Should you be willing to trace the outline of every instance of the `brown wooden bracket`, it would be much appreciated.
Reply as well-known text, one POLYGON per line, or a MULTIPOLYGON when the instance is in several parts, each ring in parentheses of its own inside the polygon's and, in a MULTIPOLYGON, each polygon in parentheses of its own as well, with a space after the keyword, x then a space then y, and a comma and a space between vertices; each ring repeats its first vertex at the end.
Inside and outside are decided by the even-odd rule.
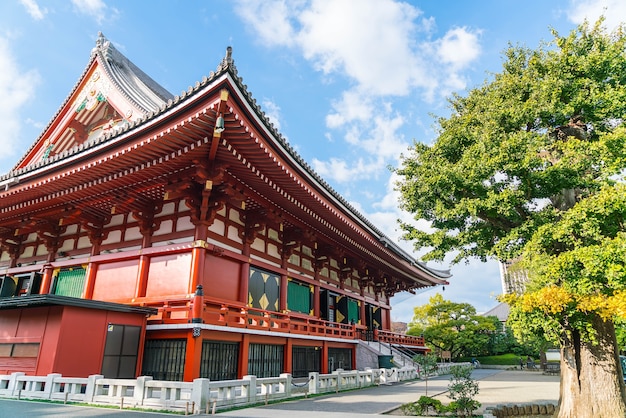
POLYGON ((244 224, 244 228, 239 232, 239 236, 245 243, 250 244, 255 240, 259 233, 265 230, 267 222, 267 211, 264 209, 256 208, 254 209, 240 212, 240 219, 244 224))
POLYGON ((159 228, 160 224, 160 220, 155 219, 155 215, 162 210, 162 202, 152 202, 149 204, 143 205, 142 209, 136 210, 130 213, 133 219, 138 222, 139 227, 141 234, 145 237, 150 236, 159 228))
POLYGON ((281 255, 284 260, 288 260, 291 256, 296 248, 298 248, 301 246, 303 238, 303 232, 300 228, 294 227, 283 227, 280 236, 282 243, 281 255))

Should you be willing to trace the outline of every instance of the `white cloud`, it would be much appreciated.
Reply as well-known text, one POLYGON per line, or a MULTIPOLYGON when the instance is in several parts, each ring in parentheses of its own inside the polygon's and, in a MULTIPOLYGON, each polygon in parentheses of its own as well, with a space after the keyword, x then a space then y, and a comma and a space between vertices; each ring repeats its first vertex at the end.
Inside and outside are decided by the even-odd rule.
POLYGON ((41 9, 35 0, 20 0, 20 3, 25 7, 27 12, 32 18, 36 20, 43 20, 48 11, 45 8, 41 9))
POLYGON ((389 0, 361 1, 356 2, 344 1, 318 0, 312 2, 310 8, 304 10, 299 16, 300 29, 297 40, 305 58, 311 61, 315 67, 325 73, 337 73, 346 76, 358 84, 360 92, 367 92, 371 95, 406 95, 413 86, 426 86, 433 81, 424 71, 424 61, 416 51, 415 35, 418 29, 415 21, 421 14, 420 10, 408 4, 389 0))
POLYGON ((339 183, 343 183, 360 179, 366 179, 371 177, 373 173, 379 170, 380 161, 371 161, 367 162, 362 159, 354 161, 348 161, 344 159, 332 158, 327 161, 323 161, 314 158, 312 161, 312 167, 322 178, 331 179, 339 183))
POLYGON ((272 101, 268 99, 264 99, 262 103, 262 109, 271 122, 278 131, 280 131, 281 127, 280 107, 272 101))
POLYGON ((4 38, 0 38, 0 67, 2 70, 0 73, 0 124, 3 128, 4 133, 0 150, 0 159, 2 159, 14 156, 20 139, 20 133, 22 124, 20 120, 20 108, 26 103, 34 97, 35 88, 40 83, 40 76, 36 70, 23 71, 19 67, 10 49, 9 42, 4 38))
POLYGON ((306 2, 302 1, 273 0, 269 1, 245 0, 239 0, 236 12, 249 26, 259 38, 260 42, 267 46, 290 46, 294 44, 295 40, 295 30, 293 27, 294 21, 306 2))
POLYGON ((461 69, 478 58, 481 52, 478 41, 479 31, 472 32, 465 28, 454 28, 446 33, 443 38, 436 42, 437 48, 437 53, 442 62, 452 65, 454 69, 461 69))
POLYGON ((626 16, 626 3, 622 0, 571 0, 571 5, 566 12, 570 21, 576 24, 582 23, 586 19, 592 24, 602 15, 606 18, 605 25, 607 28, 612 29, 624 22, 624 16, 626 16))
POLYGON ((327 128, 342 133, 327 136, 334 138, 342 137, 350 145, 351 153, 340 158, 335 157, 326 162, 314 160, 314 167, 321 175, 339 182, 352 182, 378 175, 406 149, 409 143, 399 134, 408 117, 392 111, 395 98, 417 94, 427 101, 466 87, 466 83, 461 71, 477 59, 480 54, 479 32, 463 27, 453 28, 440 39, 431 39, 436 24, 432 17, 424 17, 421 10, 409 3, 392 0, 370 0, 348 1, 318 0, 288 2, 284 0, 267 1, 239 0, 238 12, 264 45, 271 47, 288 47, 301 54, 317 70, 331 80, 347 81, 348 86, 331 104, 332 109, 326 117, 327 128))
POLYGON ((343 92, 340 99, 332 103, 333 113, 329 114, 326 119, 326 123, 329 128, 338 128, 349 122, 355 121, 366 121, 371 118, 374 110, 372 100, 368 97, 353 89, 349 90, 343 92))
POLYGON ((104 22, 116 18, 119 13, 117 9, 108 7, 106 3, 102 0, 72 0, 72 2, 77 9, 79 13, 86 15, 92 18, 100 25, 104 22))

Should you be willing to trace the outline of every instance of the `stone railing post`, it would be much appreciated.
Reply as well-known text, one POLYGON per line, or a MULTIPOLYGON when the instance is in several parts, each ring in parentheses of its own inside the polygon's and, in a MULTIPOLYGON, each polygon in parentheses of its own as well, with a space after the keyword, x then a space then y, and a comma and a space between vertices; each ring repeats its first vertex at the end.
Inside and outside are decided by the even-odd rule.
POLYGON ((246 396, 248 403, 256 403, 257 393, 257 384, 256 379, 257 379, 255 375, 246 375, 241 379, 249 381, 248 386, 242 388, 242 396, 246 396))
POLYGON ((152 376, 137 376, 135 387, 133 393, 133 399, 137 405, 142 405, 145 398, 145 385, 147 381, 151 381, 153 379, 152 376))
POLYGON ((18 388, 17 390, 18 385, 17 382, 20 377, 25 375, 25 373, 21 372, 15 372, 10 375, 10 379, 8 383, 8 387, 7 388, 9 391, 10 396, 16 396, 17 394, 18 388))
POLYGON ((308 389, 309 394, 316 394, 318 393, 319 383, 319 373, 317 372, 310 372, 309 375, 309 391, 308 389))
POLYGON ((54 382, 56 378, 58 378, 62 377, 62 375, 57 373, 52 373, 54 374, 48 374, 45 381, 44 385, 44 394, 47 399, 51 399, 53 391, 54 391, 54 382))
POLYGON ((281 382, 280 384, 282 387, 283 385, 281 393, 282 391, 286 397, 291 395, 292 385, 292 375, 289 373, 284 373, 279 375, 280 379, 284 379, 284 383, 281 382))
POLYGON ((194 411, 192 411, 192 414, 199 413, 205 405, 209 402, 210 394, 210 379, 204 378, 198 378, 193 380, 193 383, 191 396, 191 400, 194 405, 194 411))
POLYGON ((94 396, 96 395, 96 384, 97 380, 102 379, 105 377, 102 375, 90 375, 87 382, 85 394, 85 402, 88 403, 93 403, 94 396))

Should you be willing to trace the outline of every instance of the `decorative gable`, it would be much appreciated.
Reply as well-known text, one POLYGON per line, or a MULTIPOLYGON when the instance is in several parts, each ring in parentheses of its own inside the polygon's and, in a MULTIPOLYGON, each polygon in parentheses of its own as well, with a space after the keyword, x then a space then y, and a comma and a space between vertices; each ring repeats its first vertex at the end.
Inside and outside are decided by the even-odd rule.
POLYGON ((41 162, 53 156, 96 139, 105 134, 122 128, 131 121, 138 120, 164 106, 173 96, 134 65, 109 42, 103 35, 99 33, 99 37, 86 70, 67 99, 43 133, 15 168, 17 169, 41 162))

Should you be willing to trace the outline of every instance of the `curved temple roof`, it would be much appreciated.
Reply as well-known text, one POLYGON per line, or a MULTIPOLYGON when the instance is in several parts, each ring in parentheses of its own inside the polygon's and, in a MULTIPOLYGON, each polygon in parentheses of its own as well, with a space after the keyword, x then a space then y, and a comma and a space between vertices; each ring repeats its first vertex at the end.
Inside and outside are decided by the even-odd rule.
POLYGON ((13 187, 29 177, 37 177, 66 160, 88 154, 94 148, 115 141, 117 137, 151 122, 192 100, 197 95, 221 81, 226 77, 236 84, 239 91, 235 92, 245 101, 245 105, 251 109, 261 123, 276 151, 284 153, 286 159, 295 163, 293 169, 310 182, 330 201, 337 205, 346 216, 366 230, 383 246, 417 270, 430 277, 432 284, 446 284, 445 279, 450 277, 450 272, 430 268, 413 258, 372 224, 329 185, 303 160, 276 129, 248 91, 247 87, 239 76, 232 57, 232 51, 230 47, 215 71, 179 96, 173 96, 136 66, 122 54, 100 33, 89 62, 79 81, 38 140, 12 171, 0 178, 0 199, 13 187), (25 164, 29 156, 51 130, 55 122, 68 108, 68 103, 75 99, 79 90, 84 87, 84 80, 94 68, 94 63, 98 63, 113 85, 138 112, 132 119, 128 118, 125 123, 62 152, 25 164))

